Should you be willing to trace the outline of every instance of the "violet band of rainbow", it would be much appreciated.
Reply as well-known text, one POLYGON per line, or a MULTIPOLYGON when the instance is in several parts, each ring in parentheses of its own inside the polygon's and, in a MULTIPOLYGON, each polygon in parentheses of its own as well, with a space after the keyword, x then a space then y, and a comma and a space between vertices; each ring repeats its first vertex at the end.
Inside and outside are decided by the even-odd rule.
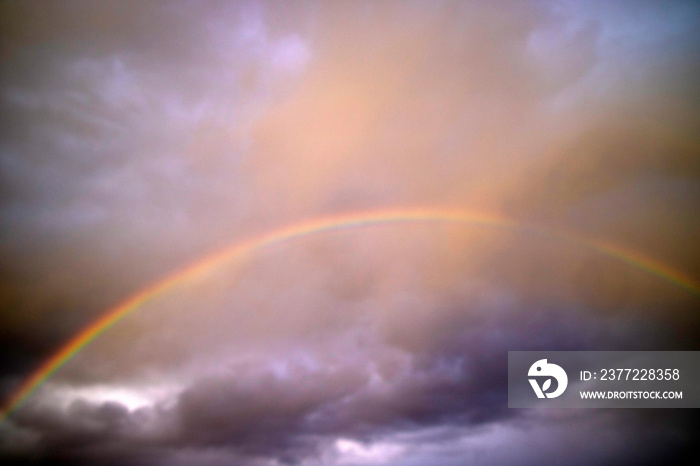
POLYGON ((79 352, 118 322, 141 307, 146 303, 176 287, 206 274, 228 261, 242 257, 272 244, 328 231, 366 227, 374 225, 398 223, 442 223, 478 227, 498 228, 541 236, 587 249, 614 259, 674 284, 700 296, 700 284, 691 277, 661 262, 648 257, 639 252, 612 243, 568 233, 516 222, 501 216, 460 210, 439 208, 395 208, 391 209, 360 212, 323 217, 292 224, 234 244, 210 255, 182 269, 143 289, 107 311, 98 319, 83 330, 37 368, 11 395, 0 412, 0 421, 4 420, 16 410, 44 383, 79 352))

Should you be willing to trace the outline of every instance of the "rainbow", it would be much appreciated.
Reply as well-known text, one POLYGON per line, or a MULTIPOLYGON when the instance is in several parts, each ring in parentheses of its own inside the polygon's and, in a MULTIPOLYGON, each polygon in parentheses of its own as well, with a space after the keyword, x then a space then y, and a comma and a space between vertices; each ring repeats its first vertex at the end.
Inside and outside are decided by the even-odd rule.
POLYGON ((286 226, 247 240, 238 242, 170 275, 138 292, 104 313, 101 317, 84 329, 31 374, 8 399, 0 413, 0 421, 4 420, 22 405, 36 390, 80 351, 118 322, 148 302, 179 285, 192 281, 209 273, 217 267, 235 259, 240 259, 269 245, 322 232, 396 223, 440 223, 493 228, 529 233, 584 248, 615 259, 700 295, 700 284, 689 277, 660 262, 647 257, 638 252, 609 243, 512 221, 503 217, 459 210, 432 208, 407 208, 354 213, 318 218, 286 226))

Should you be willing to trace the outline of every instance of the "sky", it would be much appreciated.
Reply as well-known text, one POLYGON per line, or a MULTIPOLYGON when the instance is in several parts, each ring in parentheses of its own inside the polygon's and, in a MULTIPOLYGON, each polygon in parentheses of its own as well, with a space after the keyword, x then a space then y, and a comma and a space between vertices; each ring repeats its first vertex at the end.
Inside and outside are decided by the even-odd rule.
POLYGON ((507 408, 507 352, 518 350, 700 350, 700 305, 700 92, 700 8, 693 2, 669 1, 299 1, 7 1, 0 5, 0 398, 8 401, 37 369, 109 310, 209 257, 221 259, 199 274, 182 274, 85 346, 0 422, 0 460, 24 464, 315 466, 388 464, 396 466, 664 464, 695 448, 694 410, 514 409, 507 408), (336 228, 284 236, 281 232, 342 217, 377 218, 410 210, 459 212, 483 222, 359 221, 336 228), (607 255, 594 245, 614 245, 673 271, 672 277, 607 255), (225 260, 216 254, 239 244, 257 245, 225 260))

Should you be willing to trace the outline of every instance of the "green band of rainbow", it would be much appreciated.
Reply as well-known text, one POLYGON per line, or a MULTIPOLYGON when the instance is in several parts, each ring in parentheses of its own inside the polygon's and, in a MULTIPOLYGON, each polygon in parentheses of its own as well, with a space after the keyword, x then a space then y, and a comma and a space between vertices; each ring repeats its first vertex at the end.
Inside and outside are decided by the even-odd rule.
POLYGON ((238 243, 214 253, 142 290, 108 311, 101 317, 83 330, 56 353, 47 360, 27 378, 7 401, 0 413, 0 421, 5 419, 18 408, 48 379, 85 347, 119 321, 146 303, 180 284, 196 279, 230 260, 239 258, 271 244, 322 232, 382 224, 418 222, 446 223, 504 229, 525 233, 531 233, 582 247, 615 259, 677 285, 700 296, 700 284, 689 277, 660 262, 644 256, 638 252, 612 244, 575 235, 518 223, 499 216, 457 210, 433 208, 407 208, 354 213, 320 218, 290 225, 238 243))

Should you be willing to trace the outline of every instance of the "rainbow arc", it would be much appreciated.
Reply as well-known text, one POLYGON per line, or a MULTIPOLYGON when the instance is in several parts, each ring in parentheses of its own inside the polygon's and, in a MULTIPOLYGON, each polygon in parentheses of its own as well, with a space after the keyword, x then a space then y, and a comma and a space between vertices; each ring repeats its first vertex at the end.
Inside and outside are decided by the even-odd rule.
POLYGON ((337 230, 359 228, 383 224, 410 223, 440 223, 508 230, 518 233, 532 233, 558 241, 575 245, 617 260, 681 287, 700 296, 700 284, 690 277, 665 264, 632 250, 617 245, 572 234, 519 223, 499 216, 459 210, 434 208, 407 208, 362 212, 318 218, 286 226, 234 244, 210 255, 148 286, 107 311, 99 318, 80 332, 25 379, 6 402, 0 414, 0 421, 5 419, 21 406, 39 387, 84 348, 118 322, 137 310, 150 301, 186 283, 201 277, 229 261, 243 258, 247 255, 273 244, 307 236, 337 230))

